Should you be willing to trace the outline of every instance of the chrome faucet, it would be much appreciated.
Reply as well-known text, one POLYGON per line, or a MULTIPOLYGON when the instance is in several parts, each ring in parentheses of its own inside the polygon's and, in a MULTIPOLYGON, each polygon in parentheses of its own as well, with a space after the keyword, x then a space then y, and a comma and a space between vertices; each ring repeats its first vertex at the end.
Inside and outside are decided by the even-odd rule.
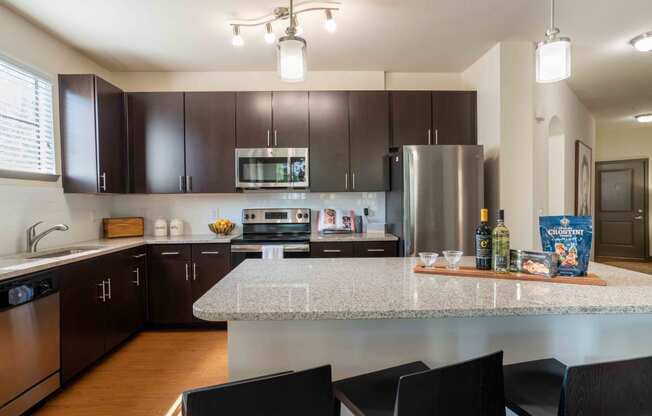
POLYGON ((26 252, 33 253, 37 251, 37 246, 40 240, 53 231, 65 231, 69 230, 69 226, 65 224, 58 224, 44 231, 37 235, 36 232, 36 227, 43 222, 41 220, 33 225, 27 228, 26 235, 27 233, 26 252))

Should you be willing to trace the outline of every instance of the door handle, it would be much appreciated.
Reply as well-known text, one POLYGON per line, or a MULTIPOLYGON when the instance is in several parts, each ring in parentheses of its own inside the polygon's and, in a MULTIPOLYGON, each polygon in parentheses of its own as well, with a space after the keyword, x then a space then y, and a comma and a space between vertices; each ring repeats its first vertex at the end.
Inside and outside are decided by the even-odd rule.
POLYGON ((162 252, 160 253, 163 257, 164 256, 178 255, 180 253, 177 251, 173 251, 175 252, 162 252))
POLYGON ((137 286, 140 286, 140 278, 139 273, 139 269, 138 267, 132 272, 136 274, 136 280, 131 282, 133 283, 137 286))
POLYGON ((193 271, 192 269, 193 275, 193 280, 194 282, 197 278, 196 269, 196 263, 193 262, 193 271))
POLYGON ((185 277, 186 281, 189 281, 189 264, 187 263, 185 263, 185 277))
POLYGON ((352 190, 355 190, 355 172, 353 172, 352 175, 352 190))
POLYGON ((102 291, 102 295, 98 297, 102 302, 106 302, 106 292, 105 281, 101 281, 103 282, 96 285, 99 287, 101 287, 102 291))
POLYGON ((218 251, 202 251, 201 254, 204 255, 218 255, 221 253, 218 251))
POLYGON ((146 253, 142 253, 134 255, 133 254, 132 258, 137 259, 138 259, 142 258, 146 256, 146 253))
POLYGON ((106 283, 107 281, 107 299, 111 300, 112 296, 111 278, 107 278, 106 283))
POLYGON ((386 250, 382 249, 377 249, 369 248, 368 250, 367 248, 367 252, 383 252, 386 250))
POLYGON ((341 250, 339 249, 323 249, 323 252, 326 253, 341 253, 341 250))
POLYGON ((435 129, 435 144, 438 144, 438 129, 435 129))
POLYGON ((645 218, 641 215, 637 215, 639 216, 635 216, 634 219, 637 220, 641 220, 645 218))

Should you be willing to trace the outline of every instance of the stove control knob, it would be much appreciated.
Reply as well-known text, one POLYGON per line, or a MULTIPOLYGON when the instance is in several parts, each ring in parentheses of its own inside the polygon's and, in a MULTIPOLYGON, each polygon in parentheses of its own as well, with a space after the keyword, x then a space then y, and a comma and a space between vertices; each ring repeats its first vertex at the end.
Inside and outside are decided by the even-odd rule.
POLYGON ((245 214, 244 216, 245 220, 248 220, 249 218, 249 214, 245 214))
POLYGON ((255 214, 251 214, 250 217, 252 220, 255 219, 255 214))

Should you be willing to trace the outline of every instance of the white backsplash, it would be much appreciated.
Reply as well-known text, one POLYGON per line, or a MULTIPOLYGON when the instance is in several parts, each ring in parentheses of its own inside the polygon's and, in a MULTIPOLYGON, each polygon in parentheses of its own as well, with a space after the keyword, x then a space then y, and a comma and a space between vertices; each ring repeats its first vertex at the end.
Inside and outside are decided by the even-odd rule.
POLYGON ((239 224, 241 220, 242 208, 307 208, 318 210, 324 208, 351 209, 361 216, 364 208, 369 208, 370 220, 377 222, 385 222, 385 193, 289 193, 267 192, 252 192, 235 194, 184 194, 162 195, 116 195, 111 198, 111 216, 141 216, 145 218, 145 234, 152 234, 154 221, 158 218, 170 219, 178 218, 184 221, 184 234, 210 234, 207 224, 218 218, 225 218, 239 224))

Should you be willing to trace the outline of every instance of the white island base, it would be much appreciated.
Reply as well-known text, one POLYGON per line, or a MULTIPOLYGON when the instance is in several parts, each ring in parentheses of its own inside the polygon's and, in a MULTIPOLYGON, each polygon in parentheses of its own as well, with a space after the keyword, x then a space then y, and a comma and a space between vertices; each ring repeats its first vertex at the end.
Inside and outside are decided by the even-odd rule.
POLYGON ((510 316, 492 317, 409 319, 254 321, 231 321, 228 325, 228 342, 230 379, 235 380, 283 371, 304 369, 326 364, 332 364, 334 380, 413 361, 420 360, 433 367, 454 363, 500 350, 504 351, 504 364, 551 357, 571 365, 652 355, 652 314, 593 314, 587 315, 510 316))

